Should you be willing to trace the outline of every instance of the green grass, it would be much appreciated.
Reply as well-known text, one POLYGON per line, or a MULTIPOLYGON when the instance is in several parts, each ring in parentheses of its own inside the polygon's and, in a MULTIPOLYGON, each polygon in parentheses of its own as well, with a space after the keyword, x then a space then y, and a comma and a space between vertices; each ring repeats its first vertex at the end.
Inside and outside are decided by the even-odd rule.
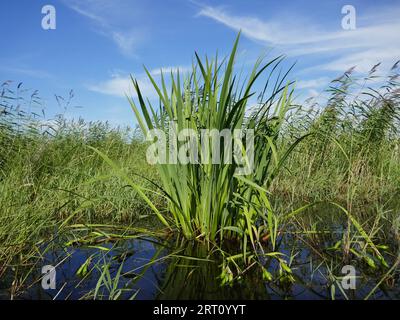
MULTIPOLYGON (((245 252, 248 242, 255 246, 256 239, 263 232, 260 228, 268 227, 269 232, 273 232, 276 217, 268 200, 267 189, 283 165, 286 158, 302 138, 297 140, 285 150, 277 142, 286 114, 291 106, 292 88, 284 76, 279 76, 273 81, 263 83, 264 91, 270 90, 269 95, 262 100, 262 107, 254 110, 250 117, 246 115, 249 100, 254 94, 253 86, 260 77, 271 79, 283 58, 277 58, 264 64, 260 58, 255 64, 246 81, 241 82, 234 74, 234 66, 239 38, 238 36, 228 59, 221 63, 216 59, 202 61, 196 54, 196 62, 190 75, 182 79, 179 73, 171 76, 171 91, 167 89, 163 74, 161 78, 161 85, 157 85, 151 74, 147 72, 163 106, 163 110, 157 110, 143 97, 138 82, 132 79, 138 98, 138 104, 132 99, 128 99, 144 135, 147 136, 149 130, 156 129, 167 134, 172 129, 167 126, 173 121, 176 125, 177 132, 190 129, 195 133, 196 139, 200 139, 202 129, 223 131, 227 130, 232 134, 235 129, 241 129, 246 133, 254 129, 254 168, 244 175, 236 175, 237 162, 213 164, 212 158, 216 148, 211 137, 202 138, 202 144, 207 145, 211 153, 199 148, 199 163, 157 164, 162 186, 160 187, 165 195, 171 216, 164 216, 155 210, 157 215, 167 227, 177 229, 188 239, 204 239, 208 241, 221 241, 225 238, 238 237, 242 239, 245 252), (256 221, 262 219, 267 223, 256 229, 256 221)), ((248 148, 245 138, 241 138, 241 148, 248 148)), ((225 149, 221 149, 221 160, 228 156, 225 149)), ((166 154, 170 153, 170 147, 166 146, 166 154)), ((176 144, 178 148, 188 141, 176 144)), ((246 156, 245 161, 251 162, 246 156)))
MULTIPOLYGON (((60 224, 112 222, 114 224, 131 223, 150 213, 148 207, 139 199, 137 194, 110 173, 109 166, 91 150, 88 145, 96 146, 119 160, 127 171, 140 173, 148 177, 156 179, 157 173, 147 163, 144 157, 145 146, 136 139, 130 140, 133 132, 123 129, 112 129, 106 124, 97 123, 69 122, 61 118, 51 123, 52 129, 41 127, 42 122, 34 119, 29 115, 16 114, 13 110, 13 100, 4 98, 2 102, 10 113, 2 116, 0 141, 1 149, 0 194, 0 271, 4 272, 6 266, 16 265, 28 263, 31 257, 38 257, 38 246, 47 240, 61 233, 60 224), (18 129, 9 124, 17 121, 30 124, 18 129)), ((160 206, 163 200, 154 196, 152 200, 160 206)), ((143 179, 136 178, 143 185, 149 184, 143 179)))
POLYGON ((307 133, 315 134, 306 142, 300 145, 290 156, 285 171, 273 185, 277 193, 283 193, 296 198, 325 200, 329 199, 340 200, 341 204, 386 202, 397 198, 400 190, 400 138, 398 129, 400 120, 398 70, 393 68, 386 77, 371 72, 362 77, 346 73, 338 80, 332 82, 326 92, 327 96, 323 104, 319 103, 315 108, 305 105, 299 106, 291 122, 287 127, 288 136, 296 136, 307 133), (379 78, 382 83, 379 88, 370 87, 374 78, 379 78))
MULTIPOLYGON (((236 76, 234 64, 238 43, 237 39, 230 56, 222 61, 197 58, 189 75, 172 74, 168 80, 162 76, 161 83, 149 76, 159 96, 161 109, 153 107, 141 93, 138 83, 132 78, 138 99, 128 98, 142 131, 111 127, 101 122, 68 121, 61 116, 52 121, 45 121, 39 117, 41 103, 36 94, 24 97, 22 89, 7 82, 3 84, 0 100, 0 277, 10 271, 15 277, 14 287, 24 284, 26 268, 33 268, 44 244, 58 236, 69 233, 81 245, 90 244, 91 233, 100 232, 101 225, 115 226, 122 235, 155 215, 161 223, 152 229, 165 228, 190 240, 203 242, 222 256, 221 278, 226 284, 239 277, 249 266, 258 265, 265 280, 271 276, 260 261, 260 256, 272 258, 277 261, 281 272, 291 280, 289 259, 280 255, 277 240, 285 231, 303 235, 301 240, 317 250, 328 266, 330 257, 316 235, 330 229, 320 221, 332 220, 342 225, 345 231, 335 249, 342 260, 356 258, 374 269, 396 270, 398 262, 392 265, 400 246, 400 221, 398 197, 400 188, 399 84, 396 79, 397 69, 391 70, 382 87, 377 89, 369 87, 369 81, 376 75, 372 72, 363 78, 357 78, 350 73, 332 82, 326 93, 328 97, 311 111, 306 104, 296 105, 295 84, 290 82, 287 73, 277 74, 282 62, 281 57, 268 62, 257 61, 252 72, 243 80, 236 76), (143 137, 152 127, 168 133, 167 122, 175 120, 179 129, 193 129, 197 134, 203 129, 255 129, 255 145, 254 172, 244 176, 235 175, 236 164, 205 164, 149 165, 146 160, 147 143, 143 142, 143 137), (329 219, 311 211, 312 205, 320 200, 335 208, 329 219), (224 250, 226 242, 239 240, 241 250, 224 250), (258 107, 248 112, 249 99, 260 96, 258 107), (267 83, 263 92, 255 92, 256 82, 267 83), (86 230, 89 235, 79 236, 75 229, 86 230)), ((115 297, 121 295, 105 267, 99 285, 115 297)))

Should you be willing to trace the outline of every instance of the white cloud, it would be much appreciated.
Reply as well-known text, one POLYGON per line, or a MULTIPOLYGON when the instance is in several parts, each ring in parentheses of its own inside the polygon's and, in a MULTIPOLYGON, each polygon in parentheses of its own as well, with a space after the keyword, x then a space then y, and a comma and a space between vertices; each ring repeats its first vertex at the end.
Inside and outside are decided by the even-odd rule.
POLYGON ((118 0, 111 1, 103 0, 88 0, 84 1, 74 0, 64 0, 63 3, 68 7, 80 15, 90 20, 94 25, 96 32, 112 40, 123 54, 129 56, 133 56, 138 44, 142 42, 144 38, 144 29, 140 26, 134 23, 137 10, 133 10, 138 3, 129 2, 118 0))
MULTIPOLYGON (((133 84, 131 80, 130 76, 119 75, 115 75, 110 79, 93 85, 89 85, 88 89, 92 91, 97 92, 104 94, 109 95, 120 97, 131 96, 136 96, 133 84)), ((143 77, 137 79, 142 95, 148 98, 155 98, 155 92, 150 81, 143 77)))
POLYGON ((373 66, 380 62, 383 64, 378 68, 387 72, 392 65, 400 58, 400 47, 390 46, 379 48, 373 48, 349 54, 333 61, 316 67, 314 68, 323 70, 334 71, 341 71, 346 70, 352 67, 352 66, 356 66, 356 71, 364 73, 370 71, 373 66))
POLYGON ((51 78, 54 76, 52 75, 46 71, 42 70, 29 68, 19 67, 12 67, 0 66, 0 70, 7 72, 15 73, 25 75, 31 77, 40 79, 51 78))
POLYGON ((318 97, 321 93, 319 91, 312 89, 311 88, 308 92, 308 95, 313 98, 314 98, 318 97))
POLYGON ((114 76, 113 75, 112 79, 100 82, 100 83, 88 86, 88 89, 92 91, 115 96, 123 97, 131 91, 131 88, 132 84, 129 78, 130 77, 114 76))
POLYGON ((317 69, 342 72, 357 64, 357 71, 366 72, 379 61, 383 68, 388 68, 400 58, 400 42, 397 37, 400 30, 400 7, 378 9, 373 15, 358 16, 359 25, 356 30, 343 30, 340 25, 334 30, 324 30, 324 26, 312 22, 304 23, 304 18, 297 16, 291 19, 279 17, 279 21, 276 17, 265 21, 255 17, 232 14, 220 7, 203 6, 197 15, 210 18, 236 31, 241 30, 244 36, 263 45, 278 48, 285 53, 291 56, 297 56, 317 54, 319 58, 326 58, 331 60, 314 68, 317 69))
POLYGON ((290 21, 281 19, 278 21, 271 20, 267 22, 259 19, 255 17, 232 15, 221 8, 206 6, 199 11, 198 15, 208 17, 237 31, 241 30, 242 34, 251 39, 262 42, 266 44, 283 45, 288 45, 314 43, 320 41, 332 40, 343 37, 339 32, 329 33, 318 31, 322 29, 318 26, 307 26, 303 24, 297 26, 292 24, 290 21))
POLYGON ((78 2, 76 2, 72 0, 73 1, 65 2, 65 3, 69 8, 73 10, 79 14, 96 22, 104 26, 108 25, 107 24, 106 20, 92 12, 88 11, 91 9, 86 9, 82 7, 81 6, 78 2))
POLYGON ((129 33, 117 32, 115 31, 111 33, 111 36, 113 40, 117 45, 122 53, 126 55, 133 55, 134 51, 135 48, 141 37, 140 35, 135 32, 129 33))
MULTIPOLYGON (((114 96, 121 97, 129 96, 136 97, 136 93, 133 85, 130 76, 121 72, 119 72, 112 75, 111 79, 94 84, 88 86, 88 89, 92 91, 114 96)), ((158 98, 157 93, 154 88, 151 82, 148 78, 147 74, 142 73, 134 77, 138 82, 143 97, 152 100, 158 98)), ((191 70, 191 68, 186 66, 169 66, 149 70, 150 74, 154 77, 159 77, 161 74, 161 69, 167 77, 170 72, 175 73, 179 70, 181 75, 191 70)))
POLYGON ((330 81, 331 80, 327 77, 321 77, 319 78, 307 80, 301 80, 296 82, 296 87, 297 89, 301 89, 320 88, 326 86, 330 81))
POLYGON ((179 69, 179 73, 182 75, 192 70, 192 67, 186 66, 164 66, 166 67, 156 68, 149 71, 153 76, 157 76, 161 75, 161 70, 165 76, 171 73, 177 73, 179 69))

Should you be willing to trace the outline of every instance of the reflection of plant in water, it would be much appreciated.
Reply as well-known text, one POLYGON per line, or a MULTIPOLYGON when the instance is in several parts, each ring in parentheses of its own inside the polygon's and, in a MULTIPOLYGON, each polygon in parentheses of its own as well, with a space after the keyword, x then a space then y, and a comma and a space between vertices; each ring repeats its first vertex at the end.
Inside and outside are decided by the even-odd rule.
MULTIPOLYGON (((347 234, 345 218, 334 223, 330 222, 328 215, 344 212, 341 207, 338 211, 333 211, 323 207, 324 215, 316 221, 315 212, 308 219, 298 219, 298 225, 293 233, 296 239, 290 241, 291 243, 300 242, 310 250, 310 270, 306 270, 295 279, 299 282, 303 282, 307 278, 307 274, 318 275, 317 280, 322 278, 328 294, 332 299, 339 298, 349 299, 354 298, 370 298, 378 289, 382 289, 378 296, 382 296, 388 286, 383 285, 387 279, 392 279, 398 271, 398 258, 392 254, 395 250, 387 245, 379 244, 382 238, 377 236, 378 231, 382 228, 381 224, 372 225, 371 229, 365 222, 361 225, 355 225, 348 242, 349 254, 345 255, 344 238, 347 234), (355 268, 356 272, 357 285, 355 290, 347 290, 342 287, 342 280, 344 276, 342 269, 346 264, 355 268)), ((375 220, 379 216, 382 212, 376 212, 375 220)))
MULTIPOLYGON (((268 297, 263 282, 259 280, 259 274, 256 276, 248 276, 256 273, 255 269, 250 270, 245 280, 242 278, 235 282, 229 281, 221 285, 221 269, 226 271, 227 266, 226 263, 217 252, 218 249, 209 250, 208 247, 200 243, 185 242, 183 251, 178 255, 171 255, 169 264, 162 280, 161 292, 158 298, 163 299, 239 299, 243 297, 250 299, 263 299, 268 297)), ((232 277, 234 273, 230 273, 232 277)))
MULTIPOLYGON (((65 235, 72 239, 65 242, 64 245, 68 248, 76 247, 85 249, 92 253, 80 264, 75 273, 75 277, 71 279, 74 289, 89 287, 89 290, 82 295, 81 299, 107 299, 111 300, 122 299, 134 299, 140 291, 140 287, 137 287, 138 282, 142 280, 147 271, 155 265, 162 263, 167 258, 163 253, 166 249, 157 242, 151 239, 145 240, 149 235, 161 237, 161 233, 146 231, 145 229, 134 227, 111 227, 107 225, 91 225, 76 225, 71 227, 65 235), (139 265, 135 261, 135 256, 141 253, 141 249, 130 246, 135 242, 139 245, 144 242, 149 245, 153 253, 148 257, 140 259, 139 265), (91 285, 94 279, 96 284, 91 285)), ((70 259, 74 259, 73 253, 70 259)))

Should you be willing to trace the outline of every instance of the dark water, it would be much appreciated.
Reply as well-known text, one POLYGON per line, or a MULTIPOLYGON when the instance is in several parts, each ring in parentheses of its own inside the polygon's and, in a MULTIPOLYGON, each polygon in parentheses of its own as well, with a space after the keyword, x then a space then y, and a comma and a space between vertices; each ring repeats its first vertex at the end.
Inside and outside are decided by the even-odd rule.
MULTIPOLYGON (((49 250, 38 265, 36 274, 30 276, 30 284, 18 298, 23 299, 71 299, 92 298, 102 272, 102 265, 109 265, 110 279, 116 290, 112 293, 105 285, 99 286, 96 298, 107 299, 116 297, 117 289, 122 289, 117 297, 124 300, 133 297, 137 299, 333 299, 363 299, 377 284, 386 270, 371 270, 362 263, 355 263, 357 275, 356 290, 345 290, 341 292, 332 275, 341 276, 341 268, 344 263, 339 255, 332 254, 330 262, 323 263, 324 260, 307 247, 303 247, 290 236, 281 237, 280 252, 293 257, 290 264, 295 282, 286 280, 264 281, 258 268, 253 268, 242 276, 241 280, 235 282, 231 285, 222 286, 220 278, 221 270, 221 261, 209 255, 208 248, 194 243, 188 243, 178 246, 169 242, 161 242, 154 239, 134 239, 121 242, 101 244, 111 250, 107 252, 96 248, 83 247, 49 250), (43 290, 40 279, 42 265, 56 265, 56 289, 43 290), (91 256, 91 261, 88 265, 88 272, 84 275, 77 276, 77 271, 91 256), (121 266, 121 271, 118 279, 116 276, 121 266)), ((385 282, 376 290, 370 299, 400 299, 400 281, 395 275, 389 283, 385 282)), ((279 265, 276 260, 265 261, 267 268, 275 278, 279 278, 279 265)))
MULTIPOLYGON (((122 299, 129 299, 135 294, 137 299, 153 299, 157 293, 160 275, 164 272, 166 266, 163 261, 152 261, 158 258, 162 259, 167 253, 166 249, 149 240, 136 239, 125 241, 121 243, 102 243, 102 247, 111 249, 107 252, 92 247, 73 247, 49 251, 45 254, 41 263, 38 267, 39 273, 42 266, 47 265, 55 266, 56 274, 56 289, 43 290, 41 282, 42 277, 40 273, 30 278, 38 280, 24 292, 20 298, 25 299, 80 299, 86 295, 93 298, 90 294, 95 288, 102 273, 103 265, 109 265, 109 274, 113 279, 122 265, 121 276, 117 282, 117 287, 124 290, 120 297, 122 299), (87 273, 78 275, 76 271, 91 257, 87 273), (146 263, 151 263, 146 267, 146 263)), ((103 287, 99 291, 101 299, 110 297, 110 292, 103 287)))
MULTIPOLYGON (((212 249, 198 243, 180 241, 176 239, 137 238, 110 242, 101 242, 96 245, 65 246, 65 240, 51 243, 43 249, 42 258, 37 261, 24 284, 24 288, 13 298, 22 299, 112 299, 306 299, 364 299, 374 289, 369 299, 400 299, 400 270, 399 265, 391 270, 390 275, 381 280, 393 265, 398 257, 392 252, 398 252, 397 241, 392 241, 394 245, 383 251, 388 267, 384 267, 377 262, 374 269, 364 260, 352 255, 346 258, 341 247, 337 250, 331 248, 341 240, 346 229, 346 220, 336 212, 330 212, 324 208, 309 215, 305 215, 297 229, 306 230, 319 230, 314 234, 297 233, 288 229, 279 236, 275 250, 283 254, 281 258, 285 260, 292 270, 291 279, 282 269, 277 259, 272 257, 261 259, 261 265, 272 274, 272 281, 263 280, 263 275, 260 266, 255 266, 242 274, 241 278, 228 285, 221 285, 221 273, 224 267, 220 252, 210 253, 212 249), (45 264, 55 266, 56 274, 56 289, 42 289, 42 268, 45 264), (345 264, 354 266, 357 276, 355 289, 342 289, 342 268, 345 264), (88 260, 86 272, 77 273, 88 260)), ((12 276, 0 280, 0 299, 9 299, 12 276)), ((352 248, 357 249, 359 239, 356 237, 352 239, 352 248)), ((237 245, 229 244, 229 252, 238 251, 237 245)), ((237 277, 238 271, 233 264, 229 264, 230 269, 237 277)), ((265 243, 265 252, 272 252, 271 244, 265 243)), ((388 244, 391 240, 389 236, 378 244, 388 244)), ((391 232, 385 231, 385 235, 391 232)))

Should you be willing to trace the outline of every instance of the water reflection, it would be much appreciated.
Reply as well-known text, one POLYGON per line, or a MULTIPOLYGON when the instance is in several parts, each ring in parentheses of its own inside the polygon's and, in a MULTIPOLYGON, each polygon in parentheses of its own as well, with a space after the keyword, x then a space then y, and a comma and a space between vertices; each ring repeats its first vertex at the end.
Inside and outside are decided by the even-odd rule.
MULTIPOLYGON (((90 299, 94 297, 104 299, 116 297, 120 299, 128 299, 132 297, 139 299, 330 299, 345 299, 363 299, 380 280, 384 271, 366 269, 364 264, 352 261, 356 265, 357 275, 357 290, 340 291, 335 282, 340 281, 341 269, 344 263, 343 256, 325 250, 324 252, 313 251, 313 245, 329 248, 340 236, 340 231, 338 236, 332 233, 314 239, 315 243, 304 244, 295 233, 287 233, 279 239, 279 251, 287 255, 293 274, 294 282, 279 278, 279 267, 274 259, 264 259, 265 266, 277 280, 270 282, 263 280, 260 268, 253 268, 243 274, 242 278, 231 285, 221 286, 220 278, 222 261, 220 254, 212 254, 208 247, 197 243, 162 241, 155 239, 135 239, 103 244, 101 248, 81 247, 49 250, 44 256, 40 266, 49 264, 57 267, 57 286, 55 290, 44 290, 41 286, 39 273, 31 275, 32 283, 22 295, 20 299, 90 299), (104 265, 108 265, 109 274, 104 278, 114 279, 113 286, 122 292, 117 295, 111 295, 110 290, 104 283, 99 285, 99 280, 104 270, 104 265), (86 271, 77 276, 77 272, 85 262, 89 263, 86 271), (111 249, 107 252, 104 248, 111 249)), ((399 278, 393 277, 390 283, 383 282, 373 295, 373 299, 400 299, 399 278)))

